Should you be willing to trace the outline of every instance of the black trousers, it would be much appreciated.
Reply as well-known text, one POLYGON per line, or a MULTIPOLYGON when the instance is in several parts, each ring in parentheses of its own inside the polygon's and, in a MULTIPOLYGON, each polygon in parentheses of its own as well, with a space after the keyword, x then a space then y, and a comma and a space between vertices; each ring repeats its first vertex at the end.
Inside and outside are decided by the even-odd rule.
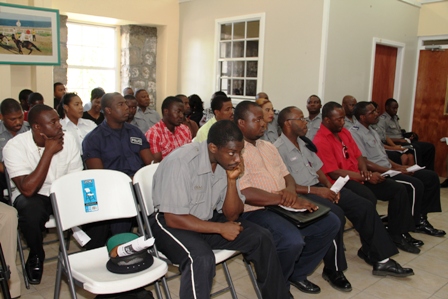
POLYGON ((51 202, 49 197, 37 194, 31 197, 26 197, 21 194, 14 200, 14 207, 17 209, 19 217, 19 226, 28 246, 30 249, 29 256, 37 255, 42 261, 45 259, 45 253, 43 247, 43 232, 45 229, 45 224, 49 219, 49 217, 52 213, 52 209, 51 202))
POLYGON ((435 146, 431 143, 419 141, 412 141, 412 144, 415 149, 416 155, 416 160, 418 165, 422 166, 426 166, 427 169, 435 171, 434 170, 435 150, 435 146))
POLYGON ((390 179, 386 179, 385 181, 379 184, 372 184, 367 182, 363 184, 350 180, 346 183, 345 187, 357 194, 367 199, 376 206, 377 199, 384 201, 389 201, 388 207, 389 227, 389 233, 392 235, 399 235, 414 230, 415 226, 411 211, 411 207, 409 203, 408 196, 406 189, 403 185, 396 182, 390 179))
POLYGON ((108 238, 116 234, 128 232, 131 232, 132 228, 133 219, 121 219, 111 220, 93 223, 83 225, 82 230, 92 239, 83 247, 88 250, 99 248, 106 245, 108 238))
MULTIPOLYGON (((179 293, 179 298, 209 298, 215 273, 215 259, 212 249, 222 249, 237 250, 243 253, 246 259, 254 264, 258 285, 264 299, 280 299, 289 298, 289 294, 276 251, 272 237, 269 231, 251 222, 241 218, 237 220, 244 228, 235 240, 229 241, 218 234, 204 234, 186 230, 169 228, 166 224, 163 214, 158 213, 150 218, 151 225, 158 249, 166 255, 174 264, 178 264, 181 275, 181 283, 179 293)), ((216 212, 210 222, 227 222, 225 216, 216 212)))
POLYGON ((440 185, 438 175, 433 171, 425 169, 415 172, 412 176, 400 174, 396 176, 392 177, 392 179, 404 185, 408 193, 408 196, 415 222, 417 223, 421 215, 425 216, 431 212, 441 212, 440 193, 440 185))
POLYGON ((341 227, 338 234, 335 238, 335 246, 331 246, 324 258, 325 268, 338 271, 343 271, 347 269, 347 265, 343 243, 343 237, 345 221, 345 216, 350 220, 359 234, 364 252, 369 254, 373 261, 380 261, 398 253, 396 246, 392 241, 381 220, 376 210, 375 204, 363 197, 358 195, 347 188, 343 188, 340 193, 340 201, 336 204, 324 198, 311 194, 306 195, 316 202, 330 207, 332 212, 338 216, 341 222, 341 227))

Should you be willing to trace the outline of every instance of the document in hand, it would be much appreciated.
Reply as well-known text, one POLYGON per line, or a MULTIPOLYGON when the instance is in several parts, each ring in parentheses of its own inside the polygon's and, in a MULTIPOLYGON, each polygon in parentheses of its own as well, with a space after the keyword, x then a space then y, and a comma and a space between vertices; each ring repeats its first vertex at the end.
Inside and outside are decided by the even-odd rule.
POLYGON ((381 176, 386 177, 392 177, 397 175, 401 173, 400 171, 393 170, 389 170, 381 174, 381 176))
POLYGON ((425 167, 426 166, 422 167, 416 164, 412 166, 411 166, 406 169, 409 172, 413 172, 424 169, 425 167))
POLYGON ((331 190, 336 193, 339 193, 340 191, 349 180, 350 179, 348 175, 345 177, 340 177, 338 178, 330 189, 331 190))

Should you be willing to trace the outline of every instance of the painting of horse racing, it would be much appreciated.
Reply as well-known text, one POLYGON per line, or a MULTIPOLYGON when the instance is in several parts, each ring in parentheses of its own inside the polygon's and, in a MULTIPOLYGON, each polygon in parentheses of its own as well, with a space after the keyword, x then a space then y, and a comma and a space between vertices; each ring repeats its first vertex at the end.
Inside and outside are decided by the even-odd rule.
POLYGON ((57 10, 0 3, 0 64, 24 64, 57 65, 60 63, 59 50, 59 13, 57 10))

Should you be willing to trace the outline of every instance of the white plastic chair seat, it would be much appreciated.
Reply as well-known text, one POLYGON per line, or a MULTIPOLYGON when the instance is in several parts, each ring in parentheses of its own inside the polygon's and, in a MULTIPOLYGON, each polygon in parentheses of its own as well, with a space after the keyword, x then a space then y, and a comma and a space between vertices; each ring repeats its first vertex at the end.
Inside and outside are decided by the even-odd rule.
POLYGON ((49 219, 45 224, 45 228, 56 228, 56 221, 53 215, 50 215, 49 219))
POLYGON ((222 263, 224 261, 234 256, 239 254, 239 252, 238 251, 230 250, 213 250, 215 256, 216 264, 222 263))
MULTIPOLYGON (((239 254, 239 252, 238 251, 230 250, 224 250, 215 249, 217 250, 213 250, 215 257, 216 264, 222 263, 224 261, 234 256, 239 254)), ((169 261, 169 259, 160 251, 158 251, 159 257, 165 260, 169 261)), ((175 264, 174 264, 173 265, 177 267, 179 266, 175 264)))
POLYGON ((148 285, 148 281, 154 281, 165 275, 168 269, 167 264, 163 261, 154 257, 154 262, 152 266, 146 270, 130 274, 116 274, 107 270, 106 265, 109 258, 106 246, 95 249, 81 252, 69 255, 69 260, 73 277, 78 281, 83 283, 83 288, 88 291, 95 294, 109 294, 121 292, 124 290, 131 290, 148 285))

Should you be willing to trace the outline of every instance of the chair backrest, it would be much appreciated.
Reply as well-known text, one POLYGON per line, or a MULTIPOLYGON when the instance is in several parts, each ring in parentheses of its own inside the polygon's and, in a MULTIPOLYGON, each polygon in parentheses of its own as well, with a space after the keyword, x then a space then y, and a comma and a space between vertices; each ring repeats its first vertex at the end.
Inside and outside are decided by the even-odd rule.
POLYGON ((72 227, 94 222, 112 219, 130 218, 137 216, 137 207, 134 193, 130 177, 123 173, 118 171, 100 169, 102 170, 88 170, 67 174, 53 182, 51 188, 50 195, 55 215, 58 214, 62 231, 72 227))
POLYGON ((154 208, 152 196, 153 177, 157 169, 159 164, 152 164, 146 166, 142 168, 135 174, 133 179, 136 190, 137 195, 142 211, 146 216, 150 216, 154 212, 154 208))

